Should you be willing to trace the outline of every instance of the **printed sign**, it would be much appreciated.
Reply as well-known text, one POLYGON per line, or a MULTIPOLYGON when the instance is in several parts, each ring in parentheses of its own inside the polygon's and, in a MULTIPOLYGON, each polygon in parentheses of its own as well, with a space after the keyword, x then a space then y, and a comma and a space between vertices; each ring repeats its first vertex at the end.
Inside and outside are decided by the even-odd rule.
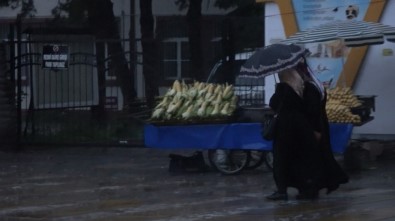
POLYGON ((69 47, 66 45, 60 45, 52 44, 50 45, 44 45, 43 48, 43 57, 42 62, 43 60, 42 67, 44 68, 57 69, 61 69, 68 68, 69 52, 69 47))
MULTIPOLYGON (((335 21, 355 19, 356 20, 363 20, 370 2, 370 0, 293 0, 293 5, 295 12, 296 19, 300 32, 310 28, 312 29, 316 26, 335 21)), ((335 87, 338 83, 338 81, 343 81, 346 79, 339 79, 341 73, 350 51, 342 42, 338 40, 307 44, 304 46, 312 52, 308 59, 309 64, 319 79, 323 82, 326 87, 331 88, 335 87)))

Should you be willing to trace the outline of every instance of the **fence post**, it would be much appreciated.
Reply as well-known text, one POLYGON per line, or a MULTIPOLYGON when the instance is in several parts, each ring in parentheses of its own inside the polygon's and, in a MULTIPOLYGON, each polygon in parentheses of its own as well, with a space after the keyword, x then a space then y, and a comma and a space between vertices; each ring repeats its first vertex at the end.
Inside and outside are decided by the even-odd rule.
POLYGON ((22 92, 21 87, 21 71, 22 67, 21 62, 21 55, 22 51, 21 47, 22 41, 21 43, 22 33, 21 26, 22 24, 20 15, 18 13, 17 20, 17 70, 17 101, 16 99, 17 105, 17 134, 16 143, 18 150, 20 147, 21 141, 22 123, 22 119, 21 104, 22 100, 21 95, 22 92))

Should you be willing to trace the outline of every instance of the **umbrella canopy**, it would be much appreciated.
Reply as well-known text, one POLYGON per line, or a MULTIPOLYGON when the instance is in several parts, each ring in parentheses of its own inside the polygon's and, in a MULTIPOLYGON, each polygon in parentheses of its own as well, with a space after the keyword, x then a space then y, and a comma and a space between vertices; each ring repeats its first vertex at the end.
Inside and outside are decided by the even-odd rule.
POLYGON ((297 33, 284 40, 280 43, 290 44, 288 43, 297 44, 302 44, 318 42, 322 42, 334 40, 343 40, 346 46, 350 47, 354 47, 366 45, 371 45, 380 44, 384 43, 385 39, 389 41, 395 42, 395 27, 373 22, 360 21, 354 20, 347 20, 343 21, 335 21, 327 23, 311 28, 305 30, 297 33))
POLYGON ((291 44, 273 44, 259 49, 242 65, 239 73, 239 77, 244 78, 259 78, 264 77, 271 74, 274 74, 283 70, 296 66, 299 62, 303 60, 305 56, 309 54, 308 50, 297 45, 291 44))

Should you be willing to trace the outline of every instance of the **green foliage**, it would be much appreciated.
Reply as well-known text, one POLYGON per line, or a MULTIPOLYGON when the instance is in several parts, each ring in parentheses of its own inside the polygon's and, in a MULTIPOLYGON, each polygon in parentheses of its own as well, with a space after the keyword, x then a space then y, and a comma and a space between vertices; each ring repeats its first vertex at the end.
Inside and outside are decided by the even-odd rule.
POLYGON ((20 2, 20 0, 0 0, 0 7, 11 7, 13 9, 17 8, 20 2))
POLYGON ((34 4, 34 0, 0 0, 0 7, 9 7, 14 10, 20 7, 21 9, 19 15, 19 16, 24 17, 33 17, 36 12, 36 10, 34 4))
POLYGON ((52 10, 52 14, 56 17, 54 18, 62 18, 66 17, 63 15, 68 15, 67 18, 70 23, 79 23, 86 20, 89 14, 89 11, 93 10, 95 5, 93 1, 91 0, 65 0, 67 1, 59 2, 58 5, 52 10))

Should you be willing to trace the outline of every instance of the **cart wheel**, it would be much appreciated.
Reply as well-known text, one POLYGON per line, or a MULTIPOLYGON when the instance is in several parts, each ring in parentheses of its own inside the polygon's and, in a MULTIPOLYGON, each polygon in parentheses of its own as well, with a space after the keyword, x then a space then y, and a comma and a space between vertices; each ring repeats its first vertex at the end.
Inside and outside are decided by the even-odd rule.
POLYGON ((272 151, 266 151, 265 154, 265 163, 267 167, 271 170, 273 170, 273 155, 272 151))
POLYGON ((265 154, 267 154, 263 151, 256 150, 253 150, 249 151, 250 156, 250 160, 248 165, 247 165, 245 169, 249 169, 251 170, 257 168, 263 164, 265 160, 265 154))
POLYGON ((215 149, 212 149, 208 150, 208 158, 211 165, 212 166, 217 170, 223 174, 228 175, 232 175, 240 173, 249 163, 250 159, 249 151, 245 150, 229 150, 215 149))

